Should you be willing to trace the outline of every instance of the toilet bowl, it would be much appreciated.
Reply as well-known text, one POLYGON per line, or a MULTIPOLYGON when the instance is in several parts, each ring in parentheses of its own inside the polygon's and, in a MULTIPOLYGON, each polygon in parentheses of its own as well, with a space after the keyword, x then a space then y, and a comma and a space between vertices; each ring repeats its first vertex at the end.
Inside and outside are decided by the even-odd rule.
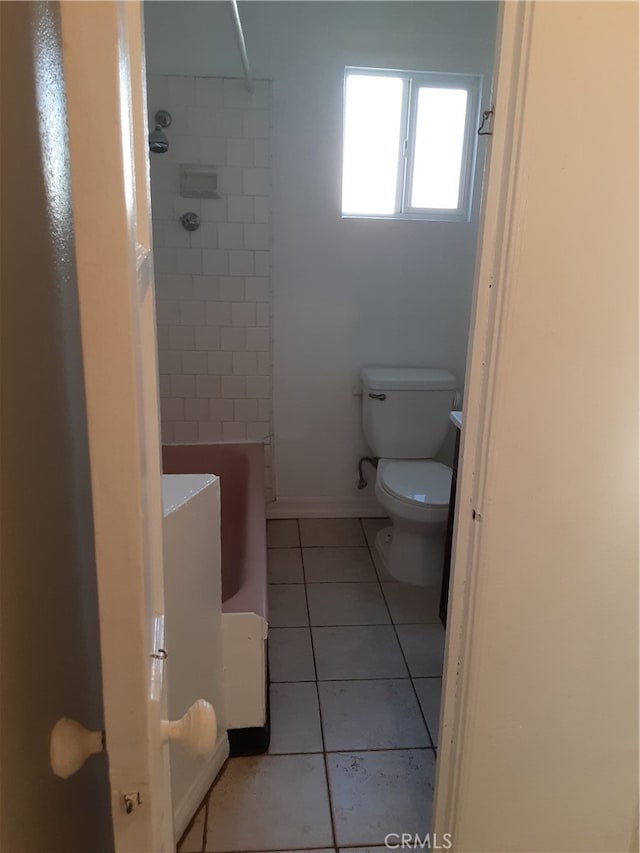
POLYGON ((391 519, 392 527, 383 529, 376 538, 376 549, 389 574, 398 581, 425 587, 433 587, 435 600, 439 600, 452 474, 451 468, 434 460, 443 443, 449 427, 449 414, 457 398, 455 377, 446 369, 425 367, 365 367, 360 370, 363 386, 363 430, 368 446, 378 460, 375 495, 391 519))
POLYGON ((449 467, 433 460, 398 460, 380 459, 378 466, 375 488, 376 497, 391 518, 392 526, 379 531, 375 543, 376 549, 388 573, 397 581, 425 587, 438 587, 441 581, 452 472, 449 467))

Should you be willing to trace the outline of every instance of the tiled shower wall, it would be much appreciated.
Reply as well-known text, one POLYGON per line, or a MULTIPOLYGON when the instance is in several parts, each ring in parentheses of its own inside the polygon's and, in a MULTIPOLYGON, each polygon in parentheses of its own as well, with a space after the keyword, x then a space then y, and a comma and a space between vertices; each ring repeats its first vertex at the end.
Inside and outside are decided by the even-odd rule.
POLYGON ((262 441, 265 445, 266 500, 273 498, 271 456, 272 416, 272 357, 269 214, 270 179, 270 87, 268 81, 256 81, 255 90, 249 94, 243 80, 180 76, 148 75, 149 127, 158 108, 169 110, 173 123, 165 130, 170 146, 166 154, 150 154, 163 443, 171 444, 243 440, 262 441), (182 198, 179 191, 179 164, 206 164, 218 167, 219 199, 182 198), (183 228, 179 218, 190 210, 202 217, 199 230, 190 233, 183 228))

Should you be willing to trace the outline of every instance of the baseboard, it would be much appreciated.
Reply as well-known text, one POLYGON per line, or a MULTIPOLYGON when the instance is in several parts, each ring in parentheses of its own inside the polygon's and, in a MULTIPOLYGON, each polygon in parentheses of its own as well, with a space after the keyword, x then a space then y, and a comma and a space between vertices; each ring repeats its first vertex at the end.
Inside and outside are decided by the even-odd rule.
POLYGON ((174 804, 174 835, 176 842, 181 838, 197 810, 208 792, 229 755, 229 743, 226 735, 219 741, 213 754, 202 766, 200 771, 179 804, 174 804))
POLYGON ((386 513, 374 497, 329 497, 321 498, 293 497, 269 502, 264 506, 267 519, 300 518, 334 518, 357 517, 385 517, 386 513))

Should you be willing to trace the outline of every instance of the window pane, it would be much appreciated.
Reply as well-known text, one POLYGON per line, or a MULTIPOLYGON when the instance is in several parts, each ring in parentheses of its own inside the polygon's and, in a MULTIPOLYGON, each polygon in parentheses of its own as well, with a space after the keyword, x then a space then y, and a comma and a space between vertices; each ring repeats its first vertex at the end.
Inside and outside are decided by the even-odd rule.
POLYGON ((455 209, 459 206, 460 183, 467 99, 467 90, 420 87, 417 102, 416 131, 411 194, 411 206, 415 208, 432 208, 455 209))
POLYGON ((386 215, 395 213, 398 175, 398 163, 402 112, 403 82, 401 78, 349 74, 346 81, 342 212, 352 214, 386 215))

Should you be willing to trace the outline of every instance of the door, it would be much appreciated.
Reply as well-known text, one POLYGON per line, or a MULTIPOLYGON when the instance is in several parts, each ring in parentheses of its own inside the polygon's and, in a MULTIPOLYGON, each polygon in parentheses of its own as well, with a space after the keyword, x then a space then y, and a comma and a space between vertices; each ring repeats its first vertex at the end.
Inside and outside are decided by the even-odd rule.
POLYGON ((141 9, 139 2, 88 3, 62 2, 60 7, 67 106, 76 261, 86 398, 98 587, 104 710, 115 846, 117 852, 173 850, 172 821, 167 751, 160 740, 165 691, 164 673, 161 475, 153 272, 150 227, 147 134, 145 116, 144 61, 141 9))

